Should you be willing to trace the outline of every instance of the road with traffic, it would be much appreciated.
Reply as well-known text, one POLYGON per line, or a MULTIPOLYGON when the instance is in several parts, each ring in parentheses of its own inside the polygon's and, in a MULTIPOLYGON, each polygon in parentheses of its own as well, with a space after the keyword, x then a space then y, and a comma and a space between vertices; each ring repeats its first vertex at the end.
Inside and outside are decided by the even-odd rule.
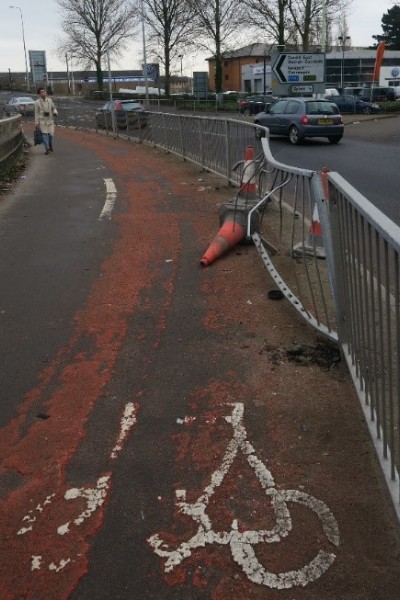
POLYGON ((400 139, 400 115, 390 117, 363 117, 352 119, 346 116, 345 134, 340 144, 336 147, 332 147, 324 140, 306 140, 300 147, 293 147, 285 140, 272 137, 271 146, 274 156, 287 164, 320 171, 324 166, 339 173, 360 192, 395 222, 400 226, 400 212, 398 198, 400 186, 400 171, 398 167, 400 139))
MULTIPOLYGON (((30 148, 28 165, 13 190, 0 196, 0 403, 0 597, 5 600, 135 600, 338 600, 398 600, 400 541, 399 530, 351 381, 337 354, 309 330, 287 303, 271 300, 266 293, 273 287, 252 245, 239 246, 208 268, 200 268, 199 260, 218 229, 217 206, 231 199, 234 192, 213 175, 158 149, 89 132, 56 128, 54 155, 45 156, 42 147, 30 148)), ((31 139, 32 125, 26 124, 26 133, 31 139)), ((308 152, 308 145, 293 150, 308 152)))

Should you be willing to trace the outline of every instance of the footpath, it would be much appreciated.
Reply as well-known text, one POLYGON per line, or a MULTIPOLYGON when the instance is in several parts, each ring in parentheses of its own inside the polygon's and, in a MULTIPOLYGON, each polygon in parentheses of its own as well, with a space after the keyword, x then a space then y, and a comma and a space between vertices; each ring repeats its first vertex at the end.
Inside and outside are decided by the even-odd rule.
MULTIPOLYGON (((0 447, 6 470, 32 463, 17 496, 3 494, 0 513, 2 536, 0 594, 1 598, 163 600, 398 600, 400 593, 400 530, 347 369, 284 300, 271 300, 267 294, 274 286, 253 245, 239 245, 208 267, 200 267, 200 259, 218 229, 218 207, 235 194, 220 179, 157 149, 91 133, 57 128, 54 156, 44 157, 41 149, 31 148, 31 161, 47 161, 60 179, 74 176, 67 166, 75 146, 97 157, 118 189, 112 251, 99 270, 99 277, 73 322, 72 340, 53 357, 39 378, 40 384, 34 391, 35 401, 47 415, 63 414, 63 422, 72 424, 65 435, 61 424, 50 418, 23 432, 20 419, 0 432, 0 447), (32 516, 36 502, 49 497, 46 516, 36 511, 29 536, 15 536, 19 516, 32 516), (115 440, 116 425, 128 404, 133 412, 126 416, 124 434, 115 440), (90 504, 89 486, 103 475, 95 504, 90 504), (74 528, 74 501, 85 525, 74 528), (45 545, 51 559, 38 549, 45 545), (37 440, 49 439, 46 447, 37 440)), ((73 186, 75 220, 79 215, 77 186, 73 186)), ((56 198, 55 190, 43 187, 43 193, 56 198)), ((57 201, 68 202, 67 194, 57 201)))

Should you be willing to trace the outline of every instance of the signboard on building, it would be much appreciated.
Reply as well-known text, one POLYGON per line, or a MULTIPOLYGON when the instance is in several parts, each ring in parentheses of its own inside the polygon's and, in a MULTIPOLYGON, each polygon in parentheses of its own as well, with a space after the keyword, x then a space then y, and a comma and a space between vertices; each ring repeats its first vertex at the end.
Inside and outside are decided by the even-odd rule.
POLYGON ((272 79, 271 84, 273 93, 279 95, 285 95, 314 94, 323 93, 325 88, 325 53, 304 53, 300 52, 286 53, 274 52, 271 57, 272 71, 272 79))
POLYGON ((46 55, 46 51, 37 51, 29 50, 29 57, 30 69, 32 80, 34 84, 47 83, 47 74, 46 55))
POLYGON ((159 64, 157 63, 149 63, 143 66, 143 77, 148 79, 157 83, 159 79, 159 64))
POLYGON ((394 86, 400 86, 400 65, 398 66, 391 66, 387 67, 383 65, 380 70, 379 85, 383 87, 394 86))

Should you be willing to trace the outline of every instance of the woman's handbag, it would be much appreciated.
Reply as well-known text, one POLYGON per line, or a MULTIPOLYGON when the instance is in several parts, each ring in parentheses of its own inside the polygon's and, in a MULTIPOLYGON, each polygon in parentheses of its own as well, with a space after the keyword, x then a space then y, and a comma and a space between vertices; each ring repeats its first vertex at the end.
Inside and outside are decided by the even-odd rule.
POLYGON ((35 128, 34 133, 34 143, 35 147, 37 145, 43 144, 43 136, 41 131, 39 128, 35 128))

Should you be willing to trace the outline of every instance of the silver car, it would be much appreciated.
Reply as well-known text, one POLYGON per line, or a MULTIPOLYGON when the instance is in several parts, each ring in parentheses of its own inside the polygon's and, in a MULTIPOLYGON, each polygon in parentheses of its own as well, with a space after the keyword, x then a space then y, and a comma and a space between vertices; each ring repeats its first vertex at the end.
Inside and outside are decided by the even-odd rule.
POLYGON ((335 144, 342 139, 344 131, 343 119, 336 104, 330 101, 320 99, 293 97, 279 100, 255 117, 253 123, 268 127, 270 134, 286 136, 292 144, 300 144, 305 138, 318 137, 327 137, 330 143, 335 144))
POLYGON ((12 114, 33 115, 35 110, 35 101, 30 97, 15 97, 10 99, 4 107, 4 111, 8 117, 12 114))

